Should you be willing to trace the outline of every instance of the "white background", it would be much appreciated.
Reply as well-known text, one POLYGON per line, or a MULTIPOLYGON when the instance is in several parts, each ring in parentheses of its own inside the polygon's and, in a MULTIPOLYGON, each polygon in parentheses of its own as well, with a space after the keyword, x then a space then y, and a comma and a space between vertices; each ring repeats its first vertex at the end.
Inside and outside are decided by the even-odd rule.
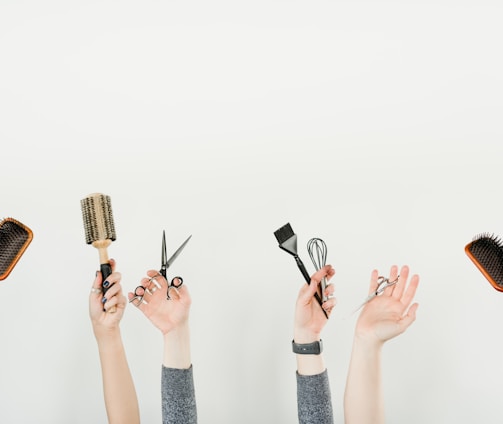
MULTIPOLYGON (((420 277, 418 319, 407 333, 385 345, 383 371, 388 423, 501 423, 503 294, 494 290, 464 254, 464 246, 479 232, 503 234, 502 171, 503 62, 501 52, 503 6, 497 1, 170 1, 0 1, 0 217, 12 216, 32 228, 36 237, 8 279, 0 282, 0 423, 105 423, 98 355, 87 312, 88 293, 98 265, 98 251, 85 243, 79 200, 96 191, 110 195, 118 238, 108 249, 123 275, 123 288, 131 291, 150 268, 159 268, 162 229, 166 230, 169 254, 190 234, 194 235, 170 273, 183 275, 194 299, 191 314, 193 362, 200 423, 296 423, 295 359, 290 349, 294 302, 303 280, 292 258, 278 248, 273 232, 289 221, 299 237, 300 254, 310 272, 314 270, 304 245, 312 237, 322 237, 328 245, 328 261, 334 265, 338 305, 323 334, 336 422, 343 423, 342 400, 356 316, 350 313, 366 295, 369 276, 374 267, 386 275, 391 264, 408 264, 420 277)), ((134 307, 128 307, 121 326, 144 423, 160 423, 161 336, 134 307)))

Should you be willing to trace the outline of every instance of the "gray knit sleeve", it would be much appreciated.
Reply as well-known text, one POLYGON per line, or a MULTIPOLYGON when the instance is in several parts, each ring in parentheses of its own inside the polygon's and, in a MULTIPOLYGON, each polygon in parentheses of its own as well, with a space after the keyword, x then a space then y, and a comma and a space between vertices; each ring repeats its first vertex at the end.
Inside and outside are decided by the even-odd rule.
POLYGON ((193 370, 192 366, 188 369, 179 369, 169 368, 162 366, 162 373, 161 385, 162 395, 162 414, 163 424, 197 424, 197 414, 195 394, 193 378, 193 370))
POLYGON ((299 424, 333 424, 333 415, 331 395, 327 370, 322 373, 310 376, 305 376, 296 374, 297 380, 297 396, 299 424))

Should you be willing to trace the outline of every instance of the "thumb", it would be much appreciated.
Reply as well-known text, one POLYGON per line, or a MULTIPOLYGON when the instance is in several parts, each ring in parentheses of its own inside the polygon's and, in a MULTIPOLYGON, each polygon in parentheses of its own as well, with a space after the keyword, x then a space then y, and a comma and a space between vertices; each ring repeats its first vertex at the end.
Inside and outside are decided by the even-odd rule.
POLYGON ((399 324, 403 333, 415 320, 416 318, 416 312, 418 308, 418 303, 414 303, 409 309, 407 313, 402 319, 399 324))

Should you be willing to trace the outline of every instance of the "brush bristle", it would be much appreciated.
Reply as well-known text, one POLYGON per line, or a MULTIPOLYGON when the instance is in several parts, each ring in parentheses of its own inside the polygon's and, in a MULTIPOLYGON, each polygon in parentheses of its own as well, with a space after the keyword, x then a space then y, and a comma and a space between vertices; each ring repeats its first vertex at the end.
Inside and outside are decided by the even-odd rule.
POLYGON ((111 200, 109 196, 99 193, 95 193, 81 200, 81 205, 86 241, 87 244, 91 244, 96 241, 101 240, 109 240, 114 241, 116 238, 114 222, 112 213, 111 200))
POLYGON ((32 230, 13 218, 6 218, 0 222, 0 280, 5 279, 10 273, 30 243, 33 237, 32 230))
POLYGON ((279 242, 279 247, 292 255, 297 256, 297 235, 293 231, 291 226, 288 222, 274 233, 278 242, 279 242))
POLYGON ((491 234, 485 233, 477 236, 465 248, 465 252, 477 267, 496 290, 503 291, 503 244, 500 238, 491 234))
POLYGON ((295 235, 295 234, 289 222, 276 231, 275 230, 274 234, 279 244, 281 244, 295 235))

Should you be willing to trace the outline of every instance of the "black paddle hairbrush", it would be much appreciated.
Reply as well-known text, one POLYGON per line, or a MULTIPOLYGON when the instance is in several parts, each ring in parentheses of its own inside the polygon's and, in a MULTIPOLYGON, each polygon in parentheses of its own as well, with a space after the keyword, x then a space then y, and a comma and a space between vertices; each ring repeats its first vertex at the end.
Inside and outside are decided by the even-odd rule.
MULTIPOLYGON (((297 265, 305 279, 306 283, 310 284, 311 278, 298 254, 297 249, 297 236, 294 232, 289 222, 280 228, 274 232, 274 234, 279 244, 280 248, 288 253, 293 256, 297 264, 297 265)), ((315 297, 320 306, 323 304, 322 300, 319 293, 315 293, 315 297)), ((329 317, 327 313, 322 307, 322 310, 327 318, 329 317)))
POLYGON ((496 290, 503 292, 503 244, 500 238, 490 234, 485 233, 477 236, 469 243, 465 247, 465 251, 468 256, 485 277, 496 290))
POLYGON ((13 218, 5 218, 0 223, 0 280, 4 280, 11 272, 28 246, 31 242, 33 238, 33 231, 25 225, 13 218))

